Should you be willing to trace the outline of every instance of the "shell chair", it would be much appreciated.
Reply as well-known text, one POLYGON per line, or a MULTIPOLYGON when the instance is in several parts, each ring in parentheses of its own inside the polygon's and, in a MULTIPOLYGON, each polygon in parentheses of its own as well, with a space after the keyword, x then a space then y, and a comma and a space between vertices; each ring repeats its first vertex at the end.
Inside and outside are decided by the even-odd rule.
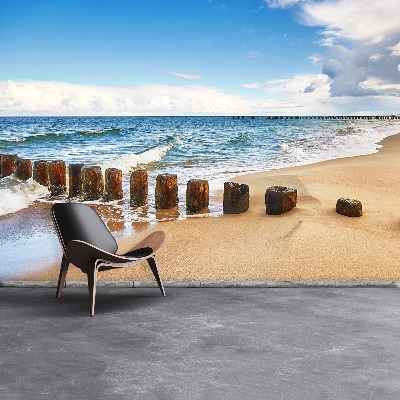
POLYGON ((88 276, 88 282, 90 306, 90 315, 94 315, 97 276, 99 271, 132 266, 146 260, 150 267, 163 296, 166 296, 157 266, 155 255, 162 245, 165 238, 164 232, 160 231, 153 232, 128 252, 122 255, 116 255, 118 247, 114 238, 99 216, 90 206, 80 203, 57 203, 52 206, 52 215, 57 234, 62 248, 63 254, 57 289, 56 297, 60 299, 70 262, 81 270, 88 276))

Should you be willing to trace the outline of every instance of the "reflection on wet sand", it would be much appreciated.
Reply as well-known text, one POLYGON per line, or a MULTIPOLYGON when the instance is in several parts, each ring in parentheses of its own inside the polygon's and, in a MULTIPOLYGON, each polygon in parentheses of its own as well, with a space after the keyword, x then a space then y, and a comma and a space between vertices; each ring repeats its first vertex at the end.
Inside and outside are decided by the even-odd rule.
POLYGON ((170 209, 164 209, 156 210, 155 216, 156 214, 156 220, 159 221, 171 220, 178 219, 180 215, 179 207, 178 206, 170 209))

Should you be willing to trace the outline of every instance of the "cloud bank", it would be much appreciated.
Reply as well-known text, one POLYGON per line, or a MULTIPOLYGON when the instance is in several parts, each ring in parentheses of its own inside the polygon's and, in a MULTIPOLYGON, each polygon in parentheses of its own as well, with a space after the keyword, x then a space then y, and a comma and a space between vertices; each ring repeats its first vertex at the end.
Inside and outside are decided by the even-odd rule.
POLYGON ((400 96, 398 85, 400 81, 399 67, 400 61, 400 26, 398 17, 399 7, 398 2, 391 0, 382 0, 378 2, 374 0, 326 0, 321 2, 311 1, 301 3, 303 23, 310 26, 322 26, 320 44, 324 51, 313 55, 310 59, 316 64, 322 66, 322 72, 331 79, 330 92, 332 96, 368 96, 372 95, 395 96, 400 96))
POLYGON ((216 87, 197 85, 174 86, 150 84, 136 86, 131 88, 107 87, 71 84, 63 82, 16 82, 11 80, 6 82, 0 82, 0 115, 157 115, 206 115, 245 114, 251 112, 251 105, 248 99, 241 96, 224 93, 216 87))
MULTIPOLYGON (((263 89, 266 94, 266 100, 257 100, 251 97, 225 93, 220 88, 202 85, 187 85, 177 86, 146 84, 127 88, 71 84, 63 82, 18 82, 14 81, 0 82, 0 116, 24 116, 28 115, 53 116, 85 115, 92 116, 106 116, 191 115, 298 115, 371 114, 371 108, 377 114, 395 114, 400 108, 400 97, 379 96, 363 97, 356 104, 353 97, 345 96, 333 98, 329 94, 331 79, 323 74, 314 75, 299 75, 286 79, 272 80, 262 83, 242 84, 247 89, 263 89)), ((388 89, 382 86, 382 91, 388 89)), ((374 85, 381 85, 378 81, 374 85)))

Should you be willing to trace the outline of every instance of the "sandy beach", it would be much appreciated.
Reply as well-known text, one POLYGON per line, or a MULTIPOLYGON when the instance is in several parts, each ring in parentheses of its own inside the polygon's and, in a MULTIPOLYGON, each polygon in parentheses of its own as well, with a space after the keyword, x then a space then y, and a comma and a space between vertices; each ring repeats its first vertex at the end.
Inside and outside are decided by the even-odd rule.
MULTIPOLYGON (((119 238, 120 253, 126 251, 152 230, 164 230, 167 236, 166 243, 157 256, 163 280, 395 280, 400 280, 400 219, 398 194, 400 190, 400 134, 385 139, 380 143, 383 147, 376 154, 335 160, 314 164, 240 176, 232 181, 249 184, 250 190, 250 210, 242 214, 168 221, 161 222, 139 231, 133 236, 119 238), (266 188, 273 185, 294 186, 298 191, 297 207, 288 213, 280 216, 270 216, 265 213, 264 197, 266 188), (336 200, 342 196, 361 200, 363 207, 363 217, 351 218, 337 214, 335 210, 336 200)), ((137 267, 100 273, 101 280, 149 280, 154 279, 144 263, 137 267)), ((29 280, 57 280, 59 264, 24 277, 29 280)), ((78 280, 87 278, 76 268, 70 267, 66 280, 78 280)), ((216 195, 222 204, 222 191, 216 195)))

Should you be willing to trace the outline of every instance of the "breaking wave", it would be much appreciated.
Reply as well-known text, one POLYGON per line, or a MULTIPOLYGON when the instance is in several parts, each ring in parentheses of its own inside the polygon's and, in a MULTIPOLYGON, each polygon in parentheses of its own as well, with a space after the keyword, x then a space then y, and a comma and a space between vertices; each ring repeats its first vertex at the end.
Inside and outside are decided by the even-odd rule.
POLYGON ((0 216, 16 212, 29 206, 39 199, 48 197, 49 192, 47 188, 30 179, 26 182, 22 182, 12 177, 8 177, 0 179, 0 216))

